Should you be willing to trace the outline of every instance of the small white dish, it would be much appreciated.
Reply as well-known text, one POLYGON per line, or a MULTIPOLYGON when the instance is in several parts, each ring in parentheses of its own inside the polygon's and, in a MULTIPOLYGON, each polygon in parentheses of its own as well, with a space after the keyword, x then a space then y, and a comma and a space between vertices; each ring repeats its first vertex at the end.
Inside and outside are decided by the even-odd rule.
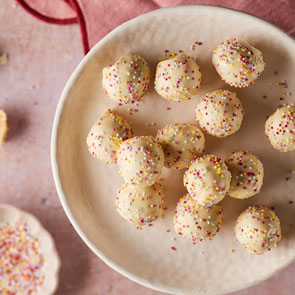
POLYGON ((13 228, 18 224, 16 223, 26 224, 29 234, 34 238, 38 239, 39 244, 39 253, 43 256, 44 262, 41 268, 41 273, 44 277, 43 280, 43 284, 39 286, 36 295, 53 295, 58 285, 58 278, 60 267, 60 259, 56 250, 54 241, 51 235, 46 231, 38 220, 33 215, 23 211, 17 208, 7 204, 0 204, 0 224, 4 224, 9 223, 13 228))
MULTIPOLYGON (((105 263, 127 277, 145 286, 164 292, 176 294, 222 294, 248 287, 266 279, 293 261, 295 257, 295 209, 293 191, 295 178, 290 174, 295 162, 295 153, 279 153, 272 148, 264 133, 264 123, 267 115, 273 112, 280 103, 281 92, 295 93, 294 71, 295 65, 295 41, 277 27, 255 17, 236 11, 218 7, 197 5, 173 7, 154 11, 136 18, 118 27, 98 43, 81 62, 67 83, 59 101, 53 126, 51 147, 52 167, 56 186, 61 202, 68 217, 83 240, 105 263), (126 117, 134 127, 136 135, 153 135, 167 123, 195 123, 194 114, 196 99, 210 90, 223 87, 235 91, 244 104, 246 116, 240 131, 225 139, 217 139, 206 135, 206 150, 224 158, 230 152, 243 149, 248 150, 259 156, 265 166, 265 181, 260 195, 246 200, 239 200, 227 197, 221 202, 224 209, 224 224, 219 234, 211 241, 205 241, 194 245, 174 233, 172 219, 177 200, 185 191, 182 182, 183 171, 164 169, 162 175, 168 209, 163 219, 153 225, 140 231, 120 217, 115 208, 116 191, 123 182, 115 165, 105 165, 91 156, 85 143, 88 132, 95 121, 108 107, 126 117), (181 103, 168 102, 156 94, 151 83, 150 89, 139 104, 119 107, 106 96, 101 85, 103 68, 115 62, 124 53, 140 53, 154 70, 159 58, 165 56, 164 49, 171 53, 180 50, 198 59, 203 77, 202 87, 198 96, 181 103), (255 84, 245 89, 234 89, 223 83, 211 63, 213 49, 222 41, 232 37, 247 39, 263 52, 266 65, 265 71, 255 84), (250 203, 272 206, 281 220, 283 237, 277 248, 262 256, 253 256, 245 251, 234 238, 233 228, 236 218, 250 203), (288 90, 276 84, 285 79, 289 84, 288 90), (194 50, 190 49, 194 41, 203 42, 194 50), (139 110, 130 115, 130 108, 139 110)), ((285 103, 294 101, 294 97, 286 94, 283 98, 285 103)))

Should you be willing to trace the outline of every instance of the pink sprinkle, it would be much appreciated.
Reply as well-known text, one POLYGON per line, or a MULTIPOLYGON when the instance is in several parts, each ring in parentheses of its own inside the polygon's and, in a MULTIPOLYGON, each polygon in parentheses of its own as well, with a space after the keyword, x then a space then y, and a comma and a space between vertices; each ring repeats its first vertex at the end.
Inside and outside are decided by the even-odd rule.
POLYGON ((166 232, 170 232, 169 228, 168 230, 167 228, 166 232))
POLYGON ((172 246, 170 249, 174 251, 176 251, 176 248, 172 246))

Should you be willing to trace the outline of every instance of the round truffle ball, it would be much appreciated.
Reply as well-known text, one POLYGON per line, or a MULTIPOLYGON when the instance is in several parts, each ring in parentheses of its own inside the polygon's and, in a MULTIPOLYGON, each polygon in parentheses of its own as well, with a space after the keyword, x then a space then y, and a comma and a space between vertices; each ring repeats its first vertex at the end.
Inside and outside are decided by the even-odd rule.
POLYGON ((228 192, 230 187, 231 175, 225 163, 219 158, 213 155, 209 154, 200 157, 195 160, 192 163, 186 171, 184 175, 184 185, 187 189, 191 197, 195 199, 198 204, 205 206, 211 206, 221 201, 225 196, 228 192))
POLYGON ((6 113, 2 110, 0 108, 0 148, 3 143, 4 143, 8 128, 7 127, 7 117, 6 113))
POLYGON ((263 55, 259 50, 252 46, 247 42, 243 40, 238 40, 234 38, 225 41, 218 45, 218 46, 213 52, 213 64, 216 70, 220 76, 222 80, 231 86, 242 88, 254 83, 264 70, 265 64, 263 60, 263 55))
POLYGON ((196 119, 200 126, 209 134, 218 137, 225 137, 233 134, 239 130, 241 126, 243 120, 244 112, 242 104, 240 100, 236 95, 236 93, 226 90, 220 89, 218 90, 210 91, 206 96, 200 99, 197 104, 196 111, 196 119))
POLYGON ((140 186, 125 184, 118 190, 116 201, 116 206, 117 210, 122 217, 138 227, 140 227, 153 222, 163 215, 164 209, 164 195, 162 187, 159 183, 155 183, 150 186, 140 186))
POLYGON ((201 130, 197 126, 190 124, 171 124, 166 126, 162 129, 157 132, 157 141, 162 145, 165 156, 165 160, 164 165, 169 168, 174 167, 180 169, 187 168, 191 161, 202 154, 204 150, 205 146, 205 138, 201 130))
POLYGON ((243 199, 251 197, 259 193, 263 183, 264 171, 263 165, 259 158, 253 154, 249 152, 245 151, 236 151, 238 152, 231 153, 225 161, 226 164, 232 176, 230 186, 229 192, 228 194, 232 197, 240 199, 243 199))
POLYGON ((291 105, 287 105, 279 108, 271 115, 269 117, 266 121, 265 126, 265 132, 270 142, 275 149, 281 152, 295 151, 295 107, 292 103, 291 105))
POLYGON ((133 131, 130 126, 128 122, 123 117, 118 115, 114 113, 110 110, 106 110, 103 114, 92 127, 87 137, 86 143, 91 154, 106 163, 117 163, 117 152, 120 145, 123 141, 133 136, 133 131))
POLYGON ((174 217, 174 228, 176 233, 194 242, 198 240, 210 239, 216 235, 220 228, 223 222, 223 211, 221 206, 215 204, 210 207, 206 207, 198 204, 193 198, 186 194, 178 201, 174 217))
POLYGON ((149 136, 141 136, 137 137, 134 137, 123 142, 120 146, 118 153, 118 163, 120 171, 121 176, 124 178, 125 182, 135 185, 152 185, 156 181, 160 174, 164 164, 164 153, 161 145, 156 142, 153 137, 149 136))
POLYGON ((280 241, 282 235, 281 234, 280 221, 279 219, 272 210, 265 206, 255 205, 257 206, 250 207, 240 214, 236 222, 235 229, 235 234, 237 239, 246 250, 251 253, 259 255, 264 253, 277 245, 277 242, 280 241))
POLYGON ((159 62, 156 69, 155 80, 155 89, 159 95, 168 100, 180 102, 187 99, 191 98, 191 96, 196 95, 199 90, 201 83, 201 74, 199 66, 193 58, 184 54, 178 54, 163 61, 159 62))
POLYGON ((150 80, 150 70, 148 65, 146 61, 138 54, 127 54, 120 57, 118 61, 113 65, 103 69, 103 78, 102 82, 103 88, 105 92, 110 98, 116 102, 124 104, 128 104, 140 101, 142 97, 148 89, 150 80))

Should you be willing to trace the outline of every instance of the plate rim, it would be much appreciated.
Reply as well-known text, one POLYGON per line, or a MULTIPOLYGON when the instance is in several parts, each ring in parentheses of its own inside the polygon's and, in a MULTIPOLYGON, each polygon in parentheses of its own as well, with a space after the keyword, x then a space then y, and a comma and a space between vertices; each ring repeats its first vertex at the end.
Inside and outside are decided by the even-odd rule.
MULTIPOLYGON (((213 11, 216 10, 225 10, 237 14, 242 14, 265 24, 274 29, 290 41, 295 43, 295 38, 289 35, 282 29, 276 25, 249 13, 231 8, 221 6, 202 4, 194 4, 190 5, 182 5, 160 8, 140 15, 125 22, 115 28, 95 44, 90 50, 82 59, 71 74, 65 85, 58 102, 57 105, 52 126, 50 149, 51 165, 54 182, 60 202, 67 217, 80 237, 90 250, 107 265, 117 272, 131 280, 145 287, 161 292, 178 295, 199 294, 204 294, 204 292, 195 290, 197 292, 189 293, 185 292, 180 289, 170 288, 164 286, 160 284, 154 284, 147 280, 126 270, 115 262, 111 260, 90 241, 79 225, 74 216, 67 201, 67 197, 63 190, 61 181, 59 175, 59 170, 57 158, 57 142, 59 125, 64 105, 72 86, 82 70, 84 69, 88 62, 102 46, 116 34, 129 25, 129 24, 154 15, 160 14, 167 11, 175 9, 208 9, 213 11)), ((217 290, 210 295, 220 295, 238 291, 254 286, 268 279, 277 273, 284 269, 295 261, 295 255, 294 258, 281 265, 281 267, 272 273, 266 275, 260 279, 251 283, 233 289, 217 290)))

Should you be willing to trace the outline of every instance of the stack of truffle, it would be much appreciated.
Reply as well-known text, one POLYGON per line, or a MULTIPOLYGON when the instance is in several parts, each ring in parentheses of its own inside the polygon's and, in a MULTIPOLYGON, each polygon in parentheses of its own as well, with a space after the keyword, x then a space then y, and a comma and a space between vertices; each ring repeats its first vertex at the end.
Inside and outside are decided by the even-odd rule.
MULTIPOLYGON (((257 156, 247 151, 238 151, 230 154, 225 161, 212 154, 203 154, 205 146, 205 137, 200 128, 192 124, 171 124, 158 131, 156 137, 148 136, 133 136, 133 131, 125 119, 108 109, 92 127, 87 138, 87 145, 92 155, 107 163, 117 163, 125 184, 117 191, 116 206, 122 217, 134 224, 139 228, 154 221, 164 214, 164 193, 162 187, 157 181, 163 167, 185 169, 183 182, 188 192, 177 203, 174 218, 175 232, 193 241, 213 238, 223 223, 223 210, 219 203, 226 195, 240 199, 249 198, 259 193, 263 183, 264 170, 263 165, 257 156)), ((246 87, 255 82, 264 69, 263 55, 260 51, 242 40, 230 39, 220 44, 213 52, 213 64, 224 82, 235 87, 246 87)), ((198 100, 195 112, 197 124, 209 134, 216 137, 226 137, 240 130, 244 115, 242 103, 235 93, 227 90, 217 89, 210 92, 198 100)), ((123 104, 133 103, 140 100, 147 90, 150 82, 150 71, 147 63, 140 55, 128 54, 122 56, 115 64, 103 70, 103 87, 107 95, 116 102, 123 104)), ((157 64, 154 83, 156 92, 165 99, 180 102, 196 95, 201 85, 201 74, 199 66, 193 58, 183 54, 176 54, 157 64)), ((266 207, 257 205, 247 209, 238 217, 235 228, 235 234, 240 243, 251 253, 261 254, 275 246, 281 238, 280 222, 273 211, 266 207)), ((267 119, 265 126, 266 135, 274 148, 282 152, 295 151, 295 107, 290 104, 279 109, 267 119)))

